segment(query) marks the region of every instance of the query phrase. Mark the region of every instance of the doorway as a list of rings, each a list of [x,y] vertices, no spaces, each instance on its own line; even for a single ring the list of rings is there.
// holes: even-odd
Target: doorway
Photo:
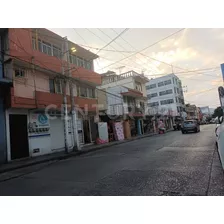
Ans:
[[[13,160],[28,157],[29,155],[28,137],[27,126],[27,115],[14,115],[10,114],[9,117],[10,136],[11,154],[11,159]]]
[[[90,124],[88,119],[84,119],[86,120],[83,120],[83,124],[84,134],[84,140],[85,144],[87,144],[91,143],[90,130]]]
[[[96,141],[97,135],[97,126],[94,120],[94,116],[90,116],[90,122],[91,136],[91,141],[94,142]]]

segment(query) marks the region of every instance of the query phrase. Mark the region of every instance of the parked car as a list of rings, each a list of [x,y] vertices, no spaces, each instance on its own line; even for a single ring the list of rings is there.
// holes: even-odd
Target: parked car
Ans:
[[[223,117],[220,117],[219,120],[219,124],[217,124],[215,132],[216,134],[216,138],[218,150],[219,154],[223,169],[224,169],[224,124],[223,119],[224,121]]]
[[[196,132],[194,133],[200,132],[200,127],[199,122],[198,122],[195,120],[187,120],[183,122],[181,130],[183,135],[184,134],[190,132]]]

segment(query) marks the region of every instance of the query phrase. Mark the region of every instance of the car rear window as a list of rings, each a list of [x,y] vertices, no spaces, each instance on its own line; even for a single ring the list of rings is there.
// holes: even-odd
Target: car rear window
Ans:
[[[196,122],[192,121],[185,121],[184,124],[194,124]]]

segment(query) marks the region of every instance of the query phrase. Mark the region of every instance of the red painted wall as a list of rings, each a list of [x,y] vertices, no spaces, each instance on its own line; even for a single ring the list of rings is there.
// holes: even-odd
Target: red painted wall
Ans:
[[[20,59],[24,60],[30,63],[33,56],[33,63],[37,65],[46,69],[54,71],[58,73],[62,73],[61,72],[62,61],[56,57],[50,56],[39,51],[35,50],[33,50],[32,45],[32,33],[31,29],[14,28],[10,28],[9,31],[10,48],[9,53],[10,55],[18,57]],[[73,77],[77,77],[81,80],[87,80],[87,81],[95,83],[99,85],[101,84],[101,76],[97,73],[93,71],[91,71],[81,67],[77,67],[74,65],[70,65],[74,68],[77,68],[77,70],[74,69],[72,72]]]

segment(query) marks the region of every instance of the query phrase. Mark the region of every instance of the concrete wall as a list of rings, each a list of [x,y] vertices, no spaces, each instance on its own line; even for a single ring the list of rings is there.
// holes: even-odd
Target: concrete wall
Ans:
[[[64,150],[64,131],[63,120],[60,118],[62,117],[58,117],[54,120],[49,120],[50,126],[50,135],[46,136],[34,137],[30,137],[30,133],[28,138],[29,150],[29,157],[33,157],[41,155]],[[10,109],[6,111],[6,121],[7,143],[7,161],[11,161],[11,154],[10,137],[9,118],[9,114],[18,114],[27,115],[27,125],[29,124],[32,113],[28,111],[30,110],[24,109]],[[68,141],[70,149],[72,146],[72,139],[73,141],[72,132],[71,134],[70,132]],[[41,149],[40,150],[40,152],[34,153],[33,150],[37,148]],[[71,119],[72,118],[69,118],[69,123]],[[1,124],[1,119],[0,122]]]
[[[124,107],[123,96],[120,94],[123,92],[127,92],[127,89],[125,87],[117,86],[116,87],[112,87],[107,89],[107,96],[108,108],[107,113],[111,115],[123,115],[123,105]]]
[[[123,86],[133,89],[135,89],[135,82],[133,78],[134,77],[130,77],[123,79],[113,82],[111,82],[107,84],[99,86],[98,88],[102,89],[106,89],[110,87]]]
[[[102,91],[100,90],[96,90],[97,94],[98,103],[99,107],[99,110],[107,110],[108,108],[107,99],[107,95],[106,90],[102,89]]]

